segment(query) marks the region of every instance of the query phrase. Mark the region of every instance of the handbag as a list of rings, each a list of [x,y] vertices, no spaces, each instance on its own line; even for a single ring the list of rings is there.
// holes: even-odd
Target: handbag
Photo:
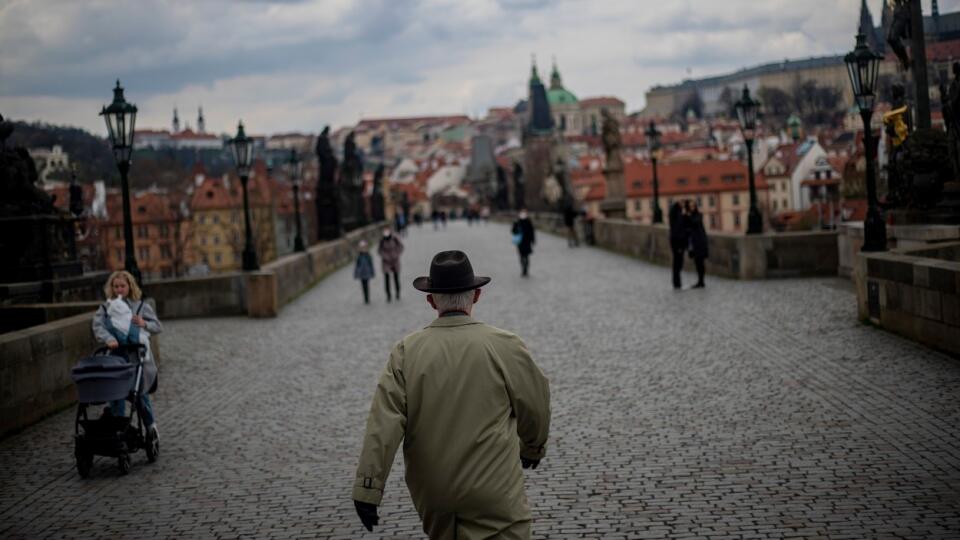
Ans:
[[[512,243],[519,246],[522,241],[523,237],[522,233],[521,232],[517,232],[512,235]]]

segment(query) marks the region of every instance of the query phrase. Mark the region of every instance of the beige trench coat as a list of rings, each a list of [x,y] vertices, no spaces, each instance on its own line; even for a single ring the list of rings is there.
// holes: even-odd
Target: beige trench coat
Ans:
[[[524,491],[520,456],[536,460],[544,457],[550,418],[548,380],[534,362],[523,342],[515,334],[478,322],[464,314],[438,318],[430,326],[403,339],[393,349],[373,397],[353,492],[353,499],[379,505],[396,450],[403,439],[407,486],[430,539],[529,538],[531,514]]]

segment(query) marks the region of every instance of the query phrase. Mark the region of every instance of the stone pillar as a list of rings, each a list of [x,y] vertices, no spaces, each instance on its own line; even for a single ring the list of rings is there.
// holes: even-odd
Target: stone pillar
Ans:
[[[524,193],[524,202],[527,209],[533,211],[541,211],[550,210],[544,200],[543,191],[546,178],[550,175],[552,163],[552,137],[546,136],[530,135],[524,145],[524,163],[523,167]]]
[[[607,218],[621,219],[626,219],[625,181],[624,183],[624,166],[621,158],[619,152],[612,154],[604,170],[604,175],[606,186],[606,196],[599,206],[601,210]]]

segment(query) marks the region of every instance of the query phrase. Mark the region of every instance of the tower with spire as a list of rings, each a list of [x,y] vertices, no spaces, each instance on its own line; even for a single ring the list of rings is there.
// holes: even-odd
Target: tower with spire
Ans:
[[[862,0],[861,5],[860,16],[858,26],[858,32],[866,36],[866,42],[872,51],[880,52],[884,50],[884,36],[879,36],[874,25],[873,18],[868,6],[866,0]]]
[[[174,133],[178,133],[180,130],[180,123],[176,106],[173,110],[172,131]]]
[[[202,107],[201,105],[198,109],[197,128],[197,132],[201,134],[205,133],[205,121],[203,113]]]

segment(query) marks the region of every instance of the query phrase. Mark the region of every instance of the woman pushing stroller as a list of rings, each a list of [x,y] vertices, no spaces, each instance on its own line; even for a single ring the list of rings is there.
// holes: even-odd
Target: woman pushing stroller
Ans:
[[[136,346],[142,344],[145,348],[143,363],[143,390],[139,395],[144,424],[148,427],[149,436],[156,440],[159,439],[156,420],[148,394],[156,382],[157,370],[149,343],[149,335],[162,332],[162,326],[151,306],[142,300],[142,293],[132,275],[125,271],[116,271],[111,274],[103,289],[108,302],[100,306],[94,316],[92,326],[95,338],[112,350],[131,345]],[[125,399],[112,401],[105,413],[118,417],[125,416]]]

